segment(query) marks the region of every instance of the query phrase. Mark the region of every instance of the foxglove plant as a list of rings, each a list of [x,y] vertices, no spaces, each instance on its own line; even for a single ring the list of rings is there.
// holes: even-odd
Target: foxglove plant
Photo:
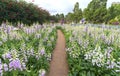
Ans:
[[[9,70],[8,67],[9,66],[5,63],[3,64],[4,70],[5,72]]]
[[[105,63],[103,62],[104,60],[104,55],[102,54],[100,46],[95,46],[97,47],[93,50],[92,50],[85,54],[85,59],[87,60],[91,60],[93,65],[97,65],[99,67],[104,66]]]
[[[9,64],[9,69],[10,67],[9,71],[13,70],[17,70],[17,69],[22,71],[23,70],[21,61],[17,58],[16,59],[12,59]]]
[[[39,76],[45,76],[45,72],[46,73],[44,69],[40,69],[39,72]]]
[[[5,59],[11,59],[12,57],[11,53],[9,52],[6,53],[1,56]]]
[[[44,49],[40,49],[42,50],[39,50],[39,55],[44,55],[45,54],[45,50]]]

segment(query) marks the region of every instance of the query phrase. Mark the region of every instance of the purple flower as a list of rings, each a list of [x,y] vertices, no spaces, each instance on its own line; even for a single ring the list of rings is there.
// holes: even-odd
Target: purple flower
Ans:
[[[43,69],[42,68],[39,72],[39,76],[45,76],[45,70]]]
[[[116,63],[112,61],[107,62],[108,65],[107,68],[112,69],[116,66]]]
[[[113,48],[112,47],[108,47],[106,55],[108,59],[109,57],[110,59],[111,53],[113,50]]]
[[[11,58],[11,54],[10,53],[6,53],[1,56],[5,59],[7,59],[5,58],[10,59]]]
[[[8,65],[6,63],[2,66],[4,66],[4,71],[8,71]]]
[[[88,27],[87,25],[84,29],[85,32],[88,32]]]
[[[42,71],[41,76],[45,76],[45,72],[43,72]]]
[[[10,59],[11,58],[11,54],[10,53],[6,53],[6,58]]]
[[[12,71],[13,68],[14,70],[18,69],[22,70],[22,68],[21,63],[19,59],[15,59],[13,60],[9,63],[9,67]]]
[[[103,33],[101,36],[102,41],[103,40],[107,39],[106,38],[106,37]]]
[[[45,54],[45,50],[43,48],[41,51],[40,49],[40,54],[43,55]]]
[[[11,30],[11,27],[7,27],[7,33],[9,34]]]

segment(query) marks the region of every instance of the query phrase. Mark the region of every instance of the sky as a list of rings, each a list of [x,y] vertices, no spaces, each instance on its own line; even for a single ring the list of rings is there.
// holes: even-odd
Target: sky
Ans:
[[[53,15],[59,13],[59,14],[62,13],[67,14],[68,12],[72,12],[75,4],[77,2],[79,2],[79,6],[82,10],[87,7],[87,6],[90,2],[91,1],[93,0],[25,0],[25,1],[33,3],[39,6],[39,7],[43,7],[41,8],[48,10],[50,13],[51,14]],[[108,0],[107,4],[107,8],[111,6],[112,2],[120,2],[120,0]]]

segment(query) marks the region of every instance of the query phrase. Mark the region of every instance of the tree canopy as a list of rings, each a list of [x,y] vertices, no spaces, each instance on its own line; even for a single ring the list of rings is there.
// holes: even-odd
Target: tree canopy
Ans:
[[[80,10],[79,3],[77,1],[76,4],[74,6],[73,13],[68,13],[66,16],[67,21],[69,21],[72,22],[70,21],[77,23],[83,18],[83,14],[81,8]]]
[[[85,18],[86,21],[90,23],[96,23],[94,24],[99,23],[111,23],[118,22],[120,25],[120,5],[119,3],[113,4],[112,3],[111,7],[107,8],[106,3],[107,5],[107,0],[93,0],[88,4],[87,8],[86,8],[82,11],[79,6],[79,4],[77,1],[76,4],[74,6],[73,12],[69,12],[66,16],[66,20],[70,22],[74,22],[78,23],[82,18]]]
[[[75,3],[74,7],[72,12],[70,12],[65,16],[63,13],[54,15],[50,15],[48,11],[43,9],[44,8],[37,7],[39,6],[32,4],[34,3],[28,3],[23,0],[0,0],[0,25],[3,21],[7,21],[6,20],[11,23],[14,24],[21,23],[29,25],[32,25],[34,23],[39,23],[41,24],[48,21],[53,20],[54,22],[58,22],[63,19],[68,22],[73,22],[78,23],[83,17],[87,22],[92,23],[110,23],[119,22],[120,24],[120,4],[116,3],[118,4],[112,4],[111,7],[107,8],[106,6],[107,2],[107,0],[92,0],[84,10],[81,10],[81,9],[78,2]]]
[[[22,1],[14,0],[0,0],[0,23],[2,23],[2,22],[7,20],[9,22],[14,24],[21,23],[25,24],[30,25],[37,22],[41,24],[46,21],[49,20],[49,16],[50,16],[49,12],[39,7],[38,6],[31,3],[27,3],[27,2],[20,0]]]
[[[77,23],[82,19],[82,11],[79,7],[79,3],[77,1],[74,7],[73,14],[73,16],[74,22]]]
[[[84,9],[84,16],[86,19],[87,20],[91,23],[104,23],[102,22],[106,21],[107,10],[106,6],[107,0],[92,0],[88,5],[88,7]]]

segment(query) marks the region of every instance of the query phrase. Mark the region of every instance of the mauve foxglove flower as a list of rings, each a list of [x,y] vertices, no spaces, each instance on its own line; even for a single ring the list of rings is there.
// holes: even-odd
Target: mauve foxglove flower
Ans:
[[[46,73],[44,69],[41,69],[39,72],[39,76],[45,76],[45,72]]]
[[[113,50],[113,48],[112,47],[108,47],[105,54],[107,58],[110,58],[111,54],[111,53]]]
[[[22,68],[21,63],[19,59],[15,59],[11,61],[10,60],[9,66],[10,70],[14,69],[14,70],[18,69],[22,70]]]
[[[106,38],[106,37],[103,33],[101,36],[102,41],[103,40],[107,39]]]
[[[11,58],[11,54],[10,53],[6,53],[5,57],[9,59]]]
[[[87,25],[84,29],[85,32],[88,32],[88,27]]]
[[[41,51],[40,49],[40,54],[43,55],[45,54],[45,50],[43,48]]]
[[[11,58],[11,54],[10,53],[6,53],[2,55],[3,59],[10,59]]]
[[[8,66],[5,62],[3,65],[4,67],[4,71],[8,71]]]
[[[107,68],[112,69],[116,66],[116,63],[114,61],[110,61],[109,66],[107,66]]]
[[[11,30],[11,27],[7,27],[7,34],[9,34]]]

